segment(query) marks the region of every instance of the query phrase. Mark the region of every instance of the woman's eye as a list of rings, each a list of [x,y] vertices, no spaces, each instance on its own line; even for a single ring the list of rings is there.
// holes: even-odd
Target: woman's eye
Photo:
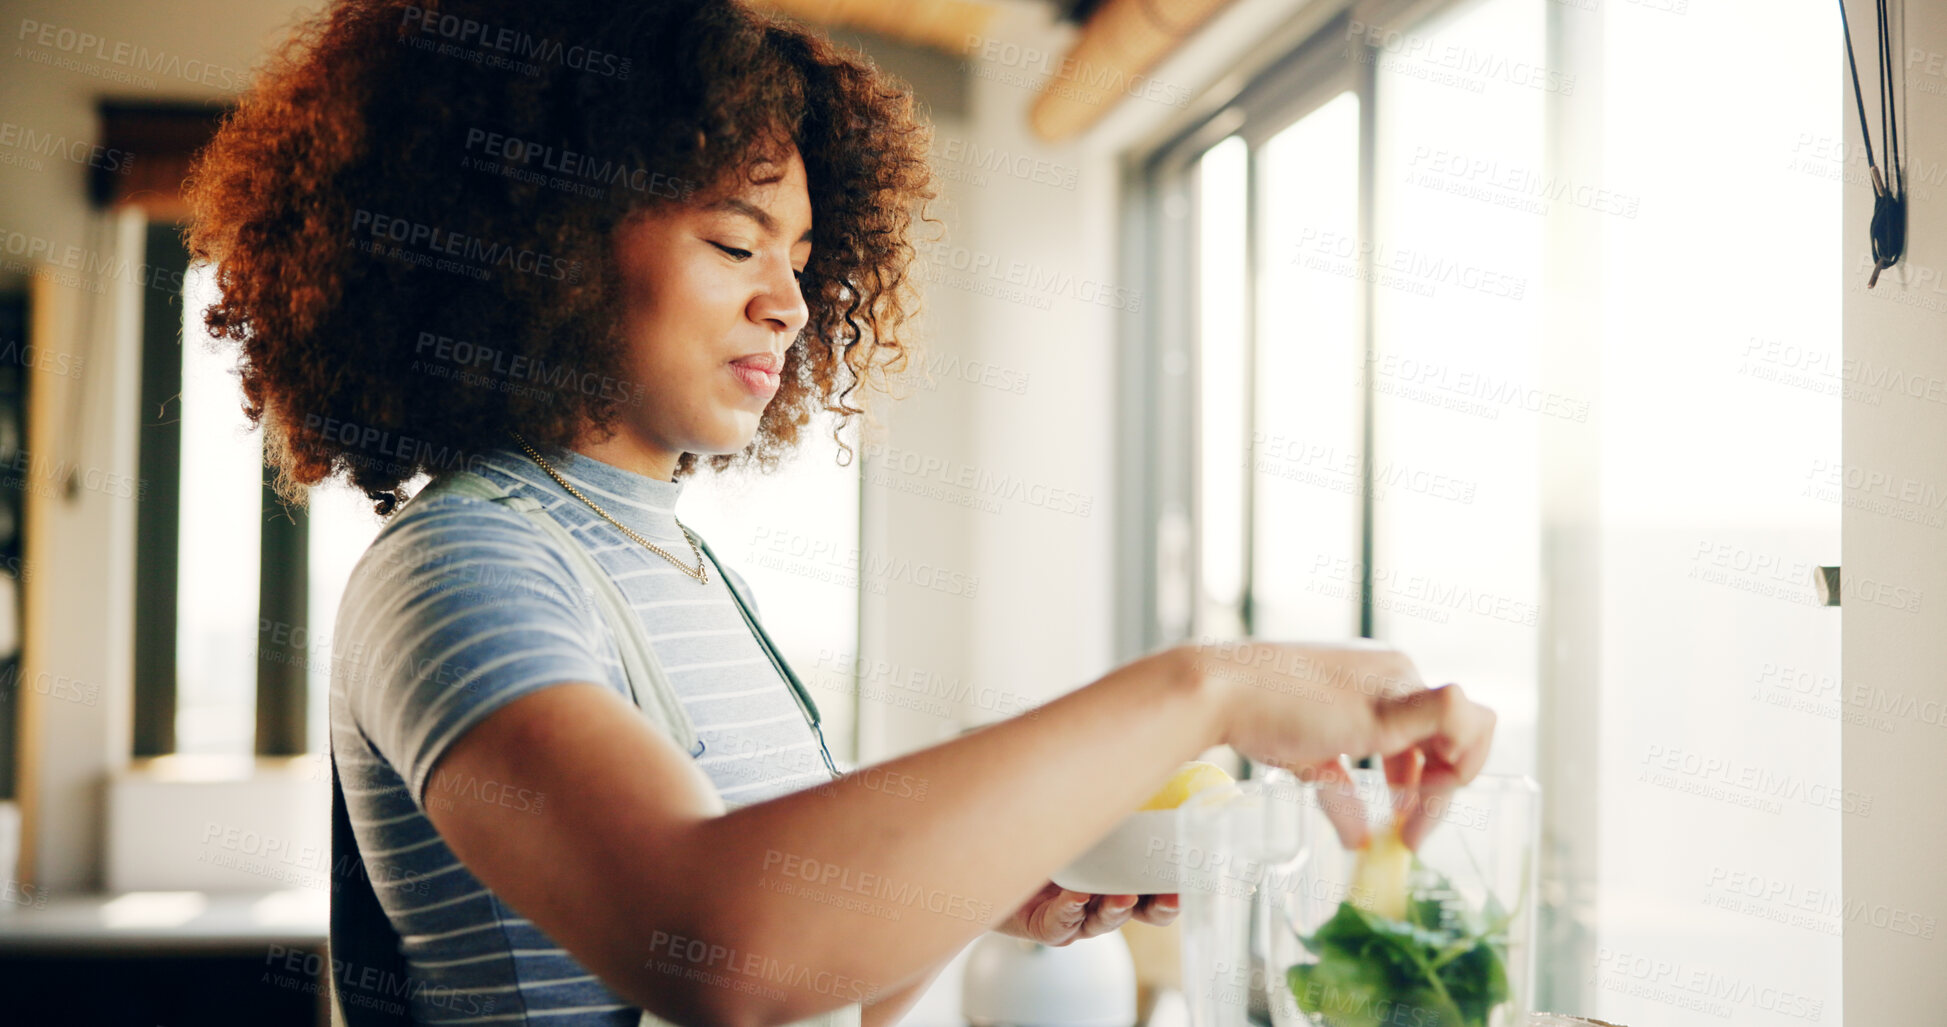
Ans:
[[[713,242],[712,244],[722,251],[736,260],[741,261],[748,259],[753,255],[750,251],[740,249]]]

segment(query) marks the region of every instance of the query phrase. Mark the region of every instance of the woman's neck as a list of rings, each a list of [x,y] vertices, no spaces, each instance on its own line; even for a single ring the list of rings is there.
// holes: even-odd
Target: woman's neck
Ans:
[[[613,435],[602,441],[592,441],[585,436],[570,447],[573,451],[616,467],[660,481],[672,481],[681,454],[670,450],[623,427],[618,427]]]

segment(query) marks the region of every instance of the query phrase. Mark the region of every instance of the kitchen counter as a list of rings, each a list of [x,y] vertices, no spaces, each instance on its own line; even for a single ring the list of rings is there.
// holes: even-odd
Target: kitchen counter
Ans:
[[[269,944],[322,951],[328,934],[328,895],[317,888],[252,893],[160,892],[50,895],[31,905],[0,905],[0,953],[40,953],[151,952],[177,954],[217,951],[262,953]]]

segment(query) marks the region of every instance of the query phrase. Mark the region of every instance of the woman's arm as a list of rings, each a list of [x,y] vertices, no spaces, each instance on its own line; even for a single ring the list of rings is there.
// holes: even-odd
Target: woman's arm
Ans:
[[[1431,736],[1452,739],[1436,753],[1471,777],[1493,718],[1449,689],[1444,701],[1388,700],[1382,692],[1418,681],[1404,657],[1379,648],[1302,649],[1312,663],[1265,667],[1208,649],[1182,646],[1154,652],[1031,712],[798,793],[712,817],[703,772],[613,691],[591,684],[560,684],[515,700],[488,716],[446,751],[435,772],[534,790],[544,796],[540,814],[478,801],[428,811],[436,826],[468,868],[627,999],[680,1023],[777,1025],[889,993],[1007,917],[1185,762],[1213,745],[1248,739],[1247,754],[1294,764],[1323,761],[1341,752],[1395,752]]]
[[[921,974],[912,981],[895,989],[873,1002],[864,1006],[861,1015],[861,1027],[892,1027],[908,1012],[954,957],[950,956]]]

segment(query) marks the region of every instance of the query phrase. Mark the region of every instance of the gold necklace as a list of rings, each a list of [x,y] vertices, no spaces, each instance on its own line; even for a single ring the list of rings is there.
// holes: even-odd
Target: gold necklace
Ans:
[[[580,499],[630,538],[666,559],[699,583],[707,584],[707,563],[701,553],[694,538],[680,522],[676,520],[698,561],[698,568],[693,570],[683,564],[674,556],[619,521],[570,483],[549,464],[518,432],[509,432],[532,459],[571,494]]]

